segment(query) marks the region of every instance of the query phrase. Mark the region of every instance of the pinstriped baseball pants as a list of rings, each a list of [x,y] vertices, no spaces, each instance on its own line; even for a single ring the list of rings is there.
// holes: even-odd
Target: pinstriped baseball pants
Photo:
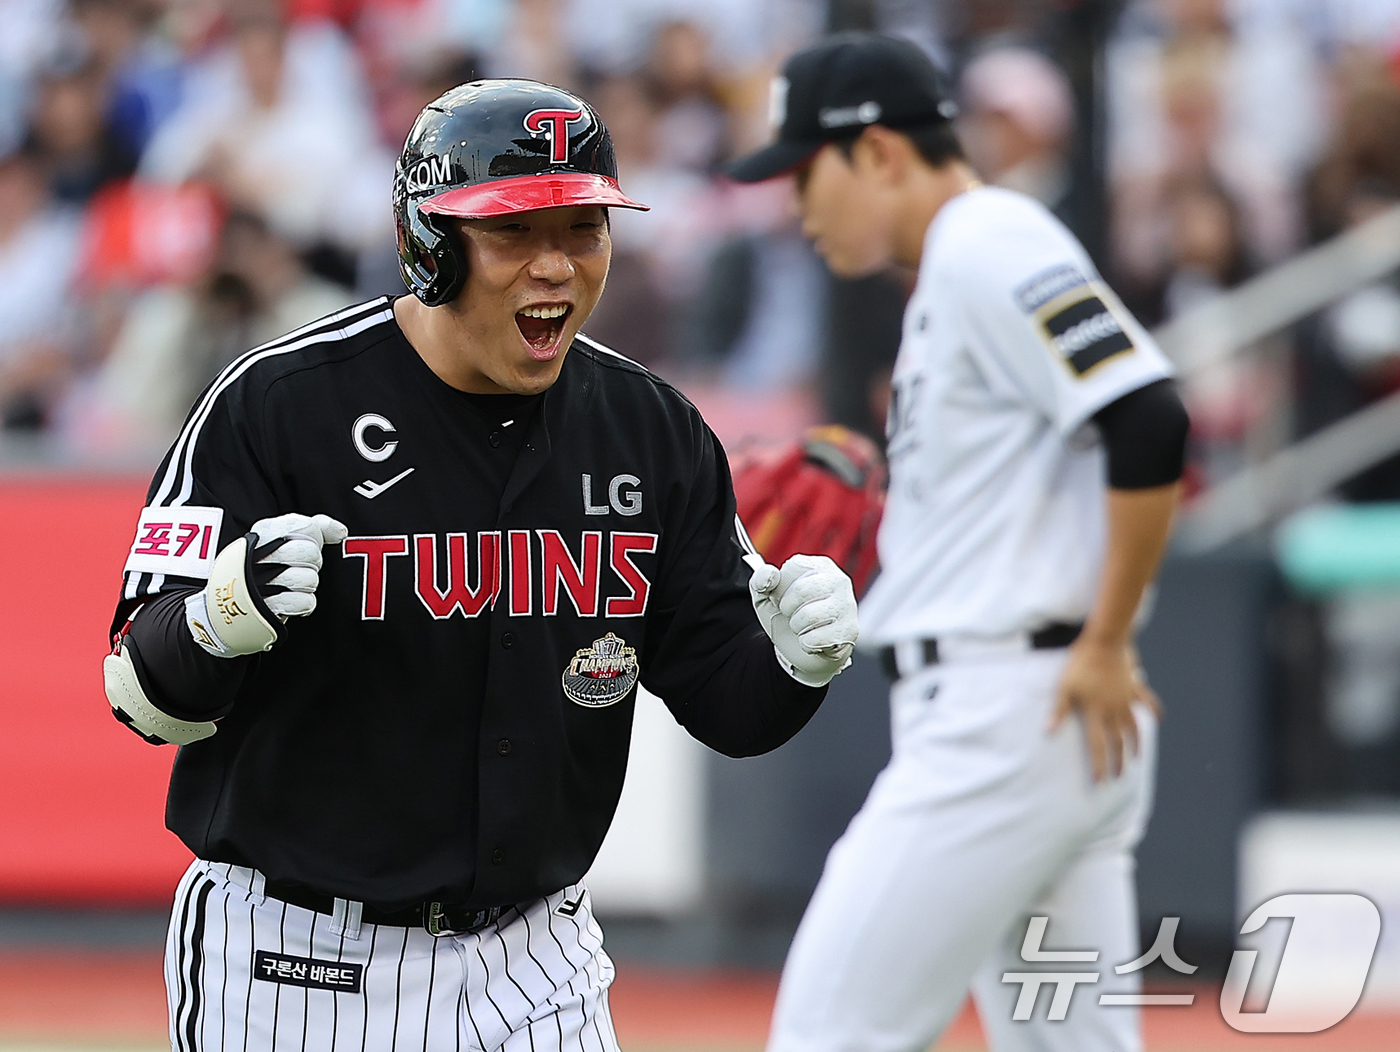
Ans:
[[[332,917],[262,896],[262,877],[250,869],[195,860],[178,887],[166,945],[165,972],[173,1052],[448,1052],[619,1052],[606,997],[614,974],[584,885],[573,886],[503,915],[500,921],[473,935],[434,937],[424,929],[357,924],[355,908]]]

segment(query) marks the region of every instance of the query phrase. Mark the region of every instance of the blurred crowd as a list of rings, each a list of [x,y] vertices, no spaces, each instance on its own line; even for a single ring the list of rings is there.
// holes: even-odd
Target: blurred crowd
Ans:
[[[1387,0],[1163,0],[1129,7],[1106,54],[1107,151],[1113,234],[1107,267],[1133,308],[1150,324],[1165,322],[1213,299],[1249,277],[1400,202],[1400,6]],[[1292,437],[1316,430],[1400,385],[1390,378],[1400,360],[1400,298],[1390,281],[1356,292],[1302,325],[1186,379],[1200,479],[1214,482]],[[1377,497],[1400,498],[1400,473],[1394,486]]]
[[[168,443],[197,391],[240,351],[360,298],[399,291],[389,197],[395,155],[418,109],[451,86],[481,76],[528,76],[568,86],[594,101],[612,130],[624,188],[654,210],[613,216],[614,271],[589,333],[683,384],[728,441],[748,430],[776,436],[818,419],[836,419],[878,437],[909,274],[889,273],[858,281],[835,281],[799,236],[786,183],[741,187],[721,177],[724,160],[766,138],[768,82],[789,51],[834,28],[876,28],[916,38],[947,71],[969,157],[987,180],[1035,195],[1078,232],[1130,306],[1150,325],[1175,318],[1304,248],[1400,202],[1400,0],[438,0],[0,0],[0,411],[9,449],[36,443],[69,457],[147,462]],[[1388,281],[1360,290],[1287,339],[1189,378],[1199,472],[1208,479],[1236,468],[1260,434],[1317,427],[1400,385],[1400,285]]]
[[[743,193],[716,178],[729,154],[763,140],[768,79],[784,55],[823,30],[824,9],[803,0],[711,0],[683,3],[544,0],[2,0],[0,47],[0,412],[7,435],[41,436],[45,448],[84,458],[147,461],[167,444],[197,392],[237,353],[360,298],[400,292],[389,198],[395,155],[419,109],[455,84],[487,76],[527,76],[574,88],[595,101],[610,123],[628,192],[654,206],[642,222],[618,215],[611,292],[589,327],[596,336],[659,368],[691,357],[697,370],[762,389],[810,382],[822,274],[793,228],[782,186]],[[698,318],[693,307],[711,285],[709,270],[722,245],[755,236],[741,304],[725,294],[724,318]]]

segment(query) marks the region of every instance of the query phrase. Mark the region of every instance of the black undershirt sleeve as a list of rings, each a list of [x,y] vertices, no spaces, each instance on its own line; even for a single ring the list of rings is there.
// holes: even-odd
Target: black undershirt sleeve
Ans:
[[[800,685],[779,665],[772,643],[755,615],[747,585],[752,572],[743,560],[727,458],[718,440],[696,415],[693,422],[696,459],[691,470],[680,474],[674,484],[686,493],[676,500],[667,527],[667,552],[648,617],[648,642],[643,654],[642,682],[667,705],[679,723],[701,743],[732,757],[759,755],[783,744],[808,722],[825,697],[826,689]]]
[[[1184,466],[1189,417],[1172,380],[1162,379],[1128,393],[1099,410],[1093,418],[1099,426],[1106,452],[1108,485],[1112,488],[1126,490],[1143,489],[1167,485],[1181,479]]]
[[[191,588],[165,592],[142,606],[131,623],[126,645],[131,646],[139,680],[150,702],[169,716],[193,722],[217,719],[232,709],[236,694],[256,656],[221,658],[209,654],[194,641],[185,619],[185,598],[196,590]]]
[[[827,687],[811,688],[796,682],[778,663],[772,642],[758,624],[737,640],[710,677],[681,704],[670,706],[690,735],[715,750],[733,758],[761,755],[782,745],[806,725],[827,695]]]

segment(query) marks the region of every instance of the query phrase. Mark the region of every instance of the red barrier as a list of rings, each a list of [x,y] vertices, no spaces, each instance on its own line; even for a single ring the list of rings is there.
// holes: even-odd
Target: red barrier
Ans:
[[[113,720],[103,694],[100,667],[110,618],[120,585],[120,573],[145,494],[144,480],[0,480],[0,902],[165,905],[191,855],[163,826],[164,796],[174,749],[147,745]]]

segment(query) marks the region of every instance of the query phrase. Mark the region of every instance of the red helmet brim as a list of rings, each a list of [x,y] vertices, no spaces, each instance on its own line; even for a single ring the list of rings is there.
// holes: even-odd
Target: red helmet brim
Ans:
[[[564,207],[597,206],[649,210],[649,206],[634,201],[622,193],[616,180],[599,174],[572,172],[560,172],[493,180],[449,190],[428,199],[419,206],[420,212],[447,215],[463,218],[485,218],[527,211]]]

